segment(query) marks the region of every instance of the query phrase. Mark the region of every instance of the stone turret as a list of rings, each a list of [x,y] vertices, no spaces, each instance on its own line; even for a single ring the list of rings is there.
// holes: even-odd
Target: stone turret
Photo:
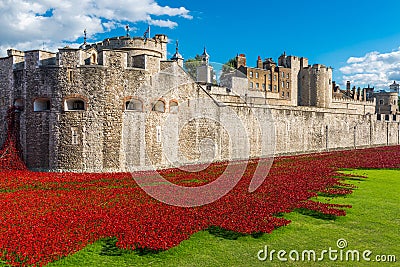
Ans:
[[[389,88],[390,86],[390,90],[391,92],[395,92],[399,93],[400,85],[394,81],[393,84],[390,85]]]
[[[212,66],[209,65],[209,59],[210,57],[206,50],[206,48],[205,47],[202,56],[201,54],[202,65],[197,68],[197,82],[208,84],[214,83],[213,82],[213,70]]]
[[[332,102],[332,95],[331,91],[332,85],[332,69],[323,65],[318,64],[314,64],[312,67],[308,67],[301,70],[300,73],[301,79],[299,91],[299,105],[306,106],[313,106],[318,107],[329,108]]]
[[[177,40],[176,43],[176,50],[175,54],[171,57],[171,61],[172,60],[177,62],[179,66],[183,67],[183,63],[184,59],[180,53],[179,52],[179,44]]]

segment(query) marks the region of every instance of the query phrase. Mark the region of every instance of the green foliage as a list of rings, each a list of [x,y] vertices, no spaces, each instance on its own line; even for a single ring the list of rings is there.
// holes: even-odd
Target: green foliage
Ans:
[[[234,57],[230,59],[223,65],[222,71],[225,73],[225,72],[229,72],[233,70],[237,69],[237,59],[238,58]]]
[[[190,74],[192,78],[196,80],[197,74],[197,69],[202,63],[201,57],[200,55],[196,55],[195,58],[191,58],[187,59],[184,63],[184,67],[186,71]]]

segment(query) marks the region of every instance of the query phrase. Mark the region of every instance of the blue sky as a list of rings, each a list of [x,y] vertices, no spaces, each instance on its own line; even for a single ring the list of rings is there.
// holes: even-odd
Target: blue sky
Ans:
[[[349,79],[357,86],[373,85],[382,89],[393,80],[400,81],[400,35],[398,17],[395,12],[400,9],[400,1],[391,0],[382,2],[341,0],[331,1],[251,1],[238,3],[233,1],[141,0],[70,0],[56,1],[0,0],[0,23],[4,24],[0,29],[0,49],[3,57],[6,49],[11,47],[23,50],[45,48],[52,51],[67,44],[78,46],[82,41],[83,28],[88,30],[89,42],[99,41],[105,38],[125,34],[125,25],[129,23],[132,35],[142,36],[148,24],[151,24],[151,35],[158,33],[167,34],[172,41],[168,48],[171,55],[175,50],[174,40],[179,40],[181,53],[186,59],[202,52],[204,45],[211,56],[211,61],[223,63],[238,53],[246,54],[249,66],[254,66],[258,55],[264,58],[271,57],[275,59],[285,50],[287,54],[308,57],[311,64],[319,63],[334,67],[334,78],[341,86]]]

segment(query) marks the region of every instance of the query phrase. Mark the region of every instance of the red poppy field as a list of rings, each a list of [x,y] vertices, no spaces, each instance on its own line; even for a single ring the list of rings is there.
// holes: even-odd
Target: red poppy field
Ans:
[[[166,205],[151,198],[137,185],[131,173],[103,173],[99,174],[65,173],[44,173],[28,171],[11,150],[3,149],[0,160],[1,165],[0,180],[0,249],[3,260],[12,265],[43,265],[75,252],[98,239],[108,237],[118,237],[117,247],[130,249],[143,248],[154,250],[166,250],[189,238],[194,233],[215,226],[241,233],[268,233],[291,222],[278,215],[300,208],[308,209],[327,214],[338,216],[346,215],[343,209],[348,207],[308,200],[319,193],[337,195],[351,193],[351,188],[338,178],[337,170],[341,168],[400,168],[400,146],[392,146],[360,150],[346,151],[276,158],[270,172],[261,186],[254,193],[249,193],[248,186],[259,161],[253,160],[248,163],[246,171],[237,186],[226,195],[214,203],[194,208],[185,208]],[[210,166],[202,172],[188,173],[175,169],[160,171],[161,175],[173,183],[186,186],[199,186],[217,179],[226,167],[227,163],[218,163]],[[153,173],[141,172],[134,174],[151,181]]]

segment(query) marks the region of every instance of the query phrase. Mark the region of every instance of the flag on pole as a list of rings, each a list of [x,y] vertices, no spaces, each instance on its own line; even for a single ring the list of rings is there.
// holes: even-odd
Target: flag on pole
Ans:
[[[148,25],[148,27],[144,33],[144,37],[145,39],[150,38],[150,25]]]

